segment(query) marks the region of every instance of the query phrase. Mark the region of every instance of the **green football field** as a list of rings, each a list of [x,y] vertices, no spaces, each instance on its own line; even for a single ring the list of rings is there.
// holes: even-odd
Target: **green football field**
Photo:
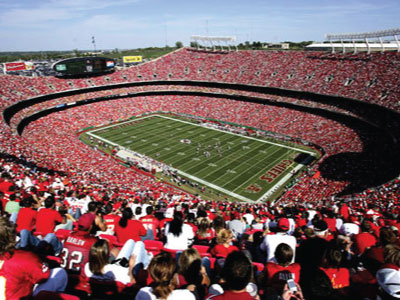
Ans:
[[[206,186],[242,201],[261,201],[265,200],[291,179],[294,173],[304,167],[296,158],[301,153],[316,157],[314,152],[296,147],[292,145],[279,143],[233,133],[191,122],[179,118],[163,115],[151,115],[93,130],[86,134],[105,143],[127,149],[161,162],[177,170],[178,174],[190,180]]]

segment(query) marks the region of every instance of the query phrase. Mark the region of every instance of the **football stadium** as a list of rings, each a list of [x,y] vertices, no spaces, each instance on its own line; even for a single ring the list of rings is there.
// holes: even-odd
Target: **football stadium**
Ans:
[[[117,59],[97,55],[57,59],[46,76],[25,76],[24,73],[41,67],[37,62],[5,62],[0,77],[0,103],[3,118],[0,123],[0,188],[1,204],[0,235],[0,299],[229,299],[398,299],[400,291],[400,176],[400,28],[358,33],[327,34],[324,43],[313,43],[301,50],[238,49],[235,36],[193,35],[192,46],[174,48],[158,57],[144,61],[138,56],[124,57],[122,65]]]

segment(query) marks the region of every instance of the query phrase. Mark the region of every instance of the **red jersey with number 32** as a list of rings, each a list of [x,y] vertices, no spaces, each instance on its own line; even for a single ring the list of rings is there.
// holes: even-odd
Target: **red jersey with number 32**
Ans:
[[[50,269],[41,261],[39,257],[31,252],[16,249],[12,255],[8,253],[0,257],[0,299],[13,300],[29,296],[32,293],[34,284],[46,281],[50,275]]]
[[[97,240],[97,238],[86,233],[88,232],[78,231],[73,233],[64,241],[64,247],[61,252],[62,262],[60,266],[67,269],[67,270],[79,272],[83,269],[85,264],[88,262],[90,249]]]

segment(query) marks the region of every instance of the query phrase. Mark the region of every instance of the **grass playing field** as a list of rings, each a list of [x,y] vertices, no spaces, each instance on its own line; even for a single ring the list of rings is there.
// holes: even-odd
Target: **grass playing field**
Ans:
[[[107,144],[126,148],[171,166],[178,171],[179,175],[220,192],[243,201],[260,201],[265,200],[291,179],[294,173],[305,166],[295,158],[301,153],[313,156],[317,156],[312,150],[279,142],[232,133],[168,115],[151,115],[120,123],[107,126],[86,133],[96,140],[100,140]]]

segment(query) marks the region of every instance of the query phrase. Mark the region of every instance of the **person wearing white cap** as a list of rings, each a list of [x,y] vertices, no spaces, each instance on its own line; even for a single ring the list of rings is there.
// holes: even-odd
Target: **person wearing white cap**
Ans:
[[[390,244],[386,245],[383,252],[385,264],[377,271],[376,276],[377,281],[379,285],[379,289],[378,294],[376,300],[400,299],[400,247]]]
[[[380,288],[379,294],[377,296],[376,300],[399,299],[400,299],[400,270],[391,268],[384,268],[377,271],[376,278]]]

